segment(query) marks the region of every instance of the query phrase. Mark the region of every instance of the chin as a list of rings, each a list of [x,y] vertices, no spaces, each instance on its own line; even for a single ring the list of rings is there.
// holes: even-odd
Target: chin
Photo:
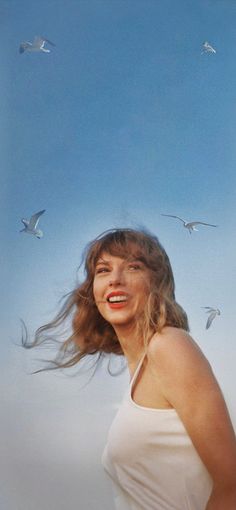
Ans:
[[[109,317],[109,320],[107,317],[106,319],[111,325],[112,326],[116,327],[117,326],[123,327],[130,326],[134,326],[136,322],[136,320],[132,317],[133,318],[115,317]]]

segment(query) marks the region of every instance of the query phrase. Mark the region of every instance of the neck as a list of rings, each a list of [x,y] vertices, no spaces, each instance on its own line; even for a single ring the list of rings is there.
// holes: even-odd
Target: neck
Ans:
[[[143,337],[137,335],[137,332],[134,327],[129,327],[123,328],[119,326],[114,328],[117,336],[129,366],[136,365],[142,355],[144,351],[144,346]]]

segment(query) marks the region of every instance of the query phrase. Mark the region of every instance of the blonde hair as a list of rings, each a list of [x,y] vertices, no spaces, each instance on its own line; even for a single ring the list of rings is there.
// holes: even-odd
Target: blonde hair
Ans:
[[[112,353],[119,355],[123,355],[122,349],[114,329],[100,314],[96,305],[93,294],[93,284],[96,262],[103,252],[126,259],[130,257],[141,260],[149,270],[150,276],[150,292],[142,316],[137,319],[137,332],[142,335],[144,346],[147,346],[151,333],[160,332],[164,326],[172,326],[189,331],[187,315],[175,299],[175,286],[173,274],[169,259],[157,237],[144,230],[137,230],[126,228],[108,230],[89,243],[84,253],[85,278],[84,282],[71,292],[67,297],[66,301],[53,321],[39,328],[36,332],[34,340],[31,344],[26,337],[23,341],[24,347],[30,348],[46,341],[48,337],[53,338],[50,333],[54,331],[60,326],[73,314],[72,321],[72,334],[61,343],[56,359],[52,361],[51,369],[70,367],[74,365],[87,355],[95,354]]]

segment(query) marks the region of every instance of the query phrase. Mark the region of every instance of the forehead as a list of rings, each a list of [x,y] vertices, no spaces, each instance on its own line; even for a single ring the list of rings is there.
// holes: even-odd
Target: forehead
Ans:
[[[131,260],[137,260],[137,257],[135,257],[131,254],[124,256],[114,255],[108,252],[104,251],[99,255],[99,256],[96,262],[96,264],[99,264],[105,262],[112,262],[114,261],[123,262]]]
[[[145,251],[137,244],[133,242],[129,241],[124,244],[112,243],[110,245],[101,247],[99,251],[95,260],[95,264],[101,259],[114,257],[119,258],[125,260],[132,260],[137,259],[145,261],[146,257],[145,256]]]

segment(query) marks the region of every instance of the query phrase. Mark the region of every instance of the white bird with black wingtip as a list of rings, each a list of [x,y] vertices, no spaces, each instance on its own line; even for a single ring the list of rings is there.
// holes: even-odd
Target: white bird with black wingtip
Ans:
[[[221,314],[220,310],[217,308],[210,307],[208,306],[201,307],[205,309],[206,309],[206,313],[210,313],[209,314],[206,325],[206,329],[209,329],[210,325],[211,327],[212,322],[215,318],[216,316]]]
[[[55,46],[55,44],[48,39],[44,37],[40,36],[35,36],[33,42],[28,42],[30,41],[23,42],[20,44],[19,51],[21,54],[27,51],[30,52],[39,52],[50,53],[51,51],[50,49],[46,48],[45,47],[45,43],[47,43],[53,46]]]
[[[214,227],[217,227],[218,225],[211,224],[199,221],[196,221],[188,222],[178,216],[174,215],[166,214],[162,214],[160,215],[178,219],[182,222],[184,227],[187,228],[190,234],[193,232],[191,231],[198,231],[198,228],[197,230],[196,225],[202,225]]]
[[[42,210],[38,212],[34,214],[33,214],[29,220],[24,218],[21,219],[21,220],[24,225],[24,229],[20,230],[20,232],[22,232],[36,236],[39,239],[43,237],[43,231],[37,228],[38,223],[41,216],[45,211],[46,210]]]
[[[211,45],[210,45],[208,41],[205,41],[202,46],[202,48],[203,48],[201,53],[203,54],[204,53],[211,53],[216,54],[216,52],[215,48]]]

